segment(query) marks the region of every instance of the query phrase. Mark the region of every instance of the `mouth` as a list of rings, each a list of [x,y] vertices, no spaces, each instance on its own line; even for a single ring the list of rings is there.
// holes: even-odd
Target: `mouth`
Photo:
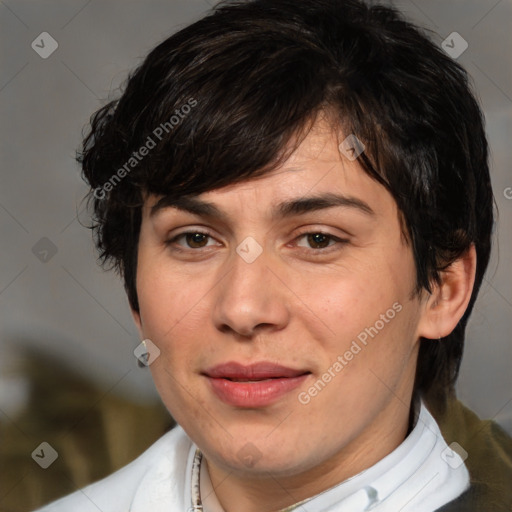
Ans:
[[[234,362],[228,362],[208,369],[203,374],[207,379],[214,394],[223,402],[236,407],[247,408],[257,408],[266,406],[276,402],[284,396],[300,386],[311,372],[304,369],[295,369],[267,362],[262,362],[246,365]]]

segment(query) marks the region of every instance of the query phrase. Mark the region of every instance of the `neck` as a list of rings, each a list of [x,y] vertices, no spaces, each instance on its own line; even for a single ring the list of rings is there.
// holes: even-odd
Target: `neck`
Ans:
[[[273,475],[268,472],[256,475],[238,474],[228,468],[222,468],[207,460],[208,469],[215,493],[225,512],[274,512],[293,505],[318,494],[356,475],[377,463],[401,444],[409,432],[409,410],[398,400],[391,400],[389,406],[382,411],[372,424],[353,441],[344,447],[328,460],[308,470],[288,475]]]

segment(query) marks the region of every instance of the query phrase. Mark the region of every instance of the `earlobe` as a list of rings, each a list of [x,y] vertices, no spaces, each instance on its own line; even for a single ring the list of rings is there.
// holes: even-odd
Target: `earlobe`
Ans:
[[[435,286],[432,293],[426,302],[418,328],[418,336],[430,339],[438,339],[449,335],[454,329],[462,317],[467,308],[471,297],[475,279],[476,267],[476,251],[473,244],[467,251],[444,270],[440,272],[441,282]]]

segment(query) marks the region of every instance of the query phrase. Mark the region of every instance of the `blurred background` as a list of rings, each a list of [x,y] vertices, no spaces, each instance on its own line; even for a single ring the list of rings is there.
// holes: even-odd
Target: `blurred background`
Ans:
[[[90,231],[81,224],[88,221],[83,200],[86,190],[73,158],[90,115],[116,93],[116,89],[150,49],[173,32],[204,15],[215,0],[73,0],[63,1],[1,0],[0,5],[0,235],[0,507],[3,512],[27,510],[103,476],[132,459],[173,424],[154,390],[149,371],[138,368],[133,352],[139,341],[120,279],[98,267]],[[465,354],[458,385],[458,397],[482,418],[492,418],[512,434],[512,226],[512,59],[512,0],[403,0],[391,2],[419,24],[435,32],[432,37],[469,70],[485,112],[492,155],[492,176],[498,214],[493,257],[468,329]],[[51,449],[40,443],[48,443],[58,452],[58,463],[42,468],[52,457]]]

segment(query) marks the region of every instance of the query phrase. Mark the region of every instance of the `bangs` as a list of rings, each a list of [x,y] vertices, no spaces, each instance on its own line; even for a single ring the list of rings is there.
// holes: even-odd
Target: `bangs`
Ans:
[[[120,141],[130,141],[119,154],[118,167],[122,167],[139,148],[150,146],[145,157],[130,170],[130,178],[123,186],[134,187],[152,194],[179,195],[197,194],[264,174],[286,160],[307,134],[327,100],[329,85],[332,81],[324,53],[318,52],[307,38],[297,41],[299,35],[294,30],[292,43],[285,33],[255,28],[244,35],[220,33],[209,36],[207,42],[195,30],[192,43],[188,41],[188,52],[179,52],[180,40],[187,35],[180,33],[156,48],[150,58],[159,63],[145,73],[134,75],[116,109],[113,120],[118,127],[115,147],[122,148]],[[125,103],[129,101],[145,105],[143,110],[136,120],[124,118],[123,113],[131,111]],[[200,61],[193,57],[200,49],[193,46],[202,46]],[[131,133],[123,133],[123,126],[131,128]]]

